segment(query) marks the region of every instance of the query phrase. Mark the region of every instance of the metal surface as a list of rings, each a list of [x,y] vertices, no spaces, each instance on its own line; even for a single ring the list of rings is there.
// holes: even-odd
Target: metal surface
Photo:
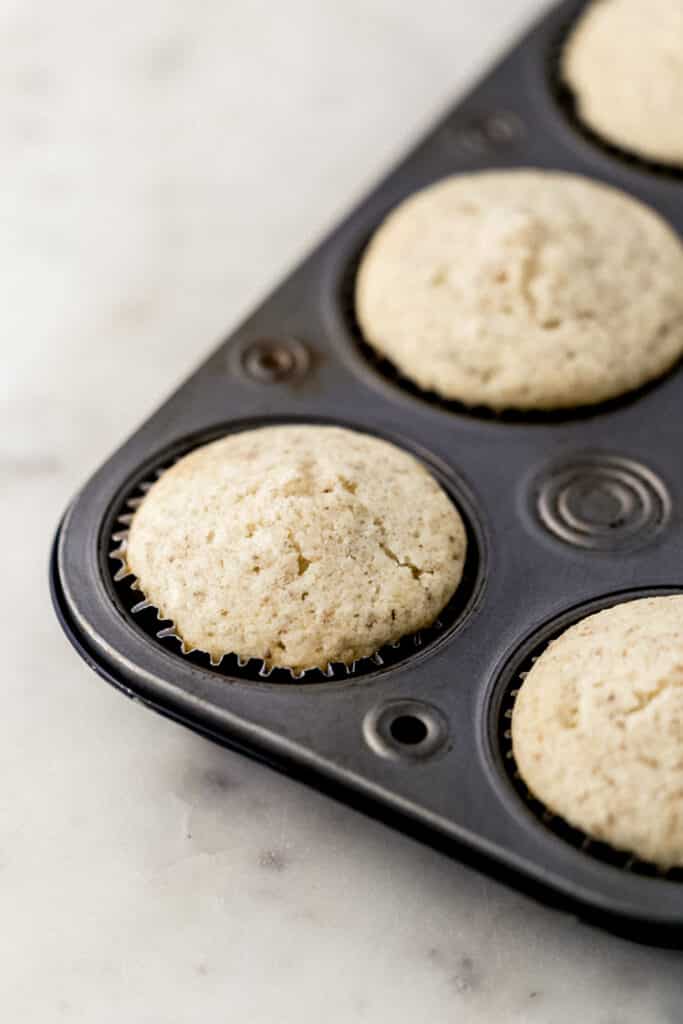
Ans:
[[[73,643],[96,671],[129,695],[215,739],[256,756],[541,897],[645,941],[677,944],[683,942],[683,884],[635,873],[578,848],[529,810],[504,766],[499,726],[511,663],[575,609],[637,592],[683,589],[683,372],[680,368],[653,386],[607,406],[555,416],[482,416],[423,396],[369,356],[360,342],[349,307],[349,287],[360,250],[385,213],[406,195],[446,175],[489,167],[540,166],[577,172],[609,182],[643,199],[683,232],[682,178],[622,158],[576,130],[551,85],[552,58],[562,31],[582,4],[570,1],[551,13],[468,97],[464,99],[83,487],[60,527],[51,573],[55,607]],[[451,492],[467,518],[476,558],[467,600],[429,643],[398,652],[395,660],[347,677],[283,682],[196,662],[151,637],[116,595],[108,555],[114,520],[137,485],[173,457],[210,436],[259,424],[291,421],[340,423],[384,436],[418,454]]]

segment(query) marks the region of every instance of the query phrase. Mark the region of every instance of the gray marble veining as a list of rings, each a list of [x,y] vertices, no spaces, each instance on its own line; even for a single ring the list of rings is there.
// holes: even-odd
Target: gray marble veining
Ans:
[[[0,8],[0,264],[2,375],[0,430],[4,585],[0,597],[5,643],[0,761],[0,992],[7,1021],[161,1024],[212,1021],[288,1024],[324,1021],[597,1024],[679,1024],[683,1019],[683,976],[680,954],[638,947],[575,923],[288,780],[216,747],[124,700],[81,665],[54,623],[45,586],[50,533],[72,491],[314,240],[541,7],[538,0],[398,3],[387,0],[256,2],[165,0],[67,0],[57,5],[8,0]]]

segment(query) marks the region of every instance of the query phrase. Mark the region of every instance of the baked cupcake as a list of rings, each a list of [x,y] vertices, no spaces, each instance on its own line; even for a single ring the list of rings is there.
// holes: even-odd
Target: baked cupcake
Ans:
[[[228,653],[299,671],[338,662],[351,663],[432,624],[456,590],[462,575],[466,550],[466,534],[462,519],[446,493],[418,460],[390,443],[355,431],[325,426],[300,425],[268,427],[232,434],[192,451],[161,476],[144,498],[131,523],[125,554],[126,562],[145,597],[172,623],[186,648],[207,652],[215,662]]]
[[[536,170],[508,170],[449,177],[409,197],[390,214],[371,239],[358,270],[355,299],[358,322],[367,342],[419,387],[468,406],[486,406],[494,410],[558,410],[601,402],[638,388],[669,370],[683,354],[683,243],[658,214],[620,190],[574,175]]]
[[[591,837],[666,869],[683,866],[683,595],[629,601],[588,617],[561,634],[534,663],[517,696],[512,717],[513,752],[520,774],[534,796],[549,809]]]
[[[561,74],[574,95],[578,116],[587,126],[606,141],[652,161],[683,166],[683,4],[678,0],[595,0],[583,13],[571,34],[562,55]]]

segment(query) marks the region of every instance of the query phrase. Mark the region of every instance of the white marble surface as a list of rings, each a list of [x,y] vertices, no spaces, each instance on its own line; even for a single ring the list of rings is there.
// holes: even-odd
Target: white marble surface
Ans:
[[[0,408],[0,477],[5,584],[0,597],[6,646],[0,732],[0,993],[4,1021],[175,1024],[201,1020],[277,1024],[317,1022],[549,1022],[559,1024],[679,1024],[683,1019],[682,959],[676,954],[639,948],[578,924],[250,762],[231,755],[121,698],[82,666],[54,623],[46,590],[46,552],[58,514],[80,481],[189,370],[226,330],[538,8],[539,0],[424,0],[413,6],[388,0],[294,0],[286,4],[224,0],[65,0],[57,4],[5,0],[0,7],[0,300],[3,392]]]

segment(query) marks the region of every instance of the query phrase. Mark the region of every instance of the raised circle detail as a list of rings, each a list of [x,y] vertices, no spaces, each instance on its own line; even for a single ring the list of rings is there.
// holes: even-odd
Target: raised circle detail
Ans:
[[[662,530],[670,517],[671,501],[667,488],[657,475],[640,463],[624,457],[600,454],[587,454],[556,464],[535,480],[532,490],[535,511],[541,523],[553,535],[574,546],[593,550],[620,551],[646,543]]]
[[[521,139],[525,134],[525,126],[519,115],[513,111],[501,110],[490,114],[473,118],[454,129],[454,137],[457,148],[465,154],[475,156],[482,154],[491,148],[509,145]]]
[[[275,384],[304,376],[310,368],[311,358],[307,347],[297,339],[261,337],[244,344],[239,352],[238,364],[244,374],[252,380],[262,384]]]
[[[366,715],[363,724],[364,737],[371,749],[381,756],[393,759],[423,760],[433,757],[447,748],[449,733],[447,720],[440,710],[427,702],[408,699],[390,701],[374,708]]]

